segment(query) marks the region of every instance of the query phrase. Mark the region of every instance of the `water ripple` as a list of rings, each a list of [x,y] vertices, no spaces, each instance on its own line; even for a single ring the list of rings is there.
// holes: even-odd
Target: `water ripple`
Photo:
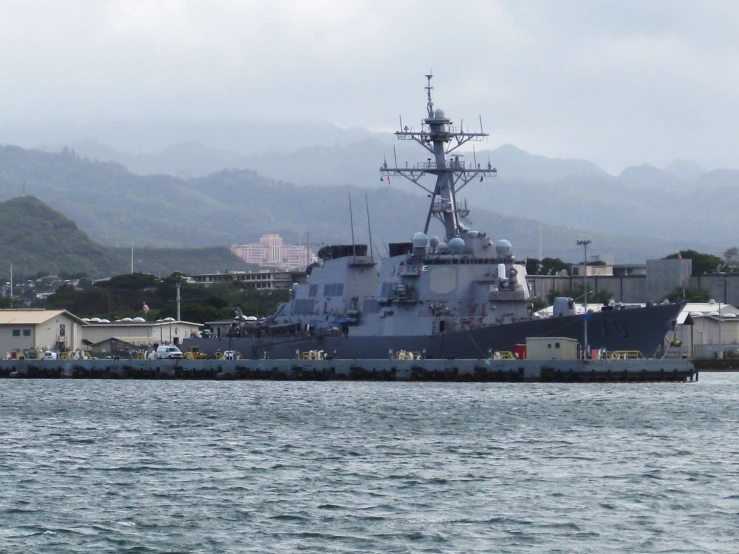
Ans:
[[[0,552],[191,553],[292,552],[734,552],[739,499],[738,434],[739,375],[704,375],[694,384],[596,385],[497,384],[88,381],[4,381],[0,393],[0,413],[5,430],[0,446]]]

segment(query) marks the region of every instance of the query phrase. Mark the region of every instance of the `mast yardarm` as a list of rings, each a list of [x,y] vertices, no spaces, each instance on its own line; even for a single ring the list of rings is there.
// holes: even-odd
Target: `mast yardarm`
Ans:
[[[428,74],[426,87],[427,95],[427,117],[422,121],[420,131],[405,126],[395,133],[399,140],[413,140],[425,148],[431,155],[425,162],[418,163],[414,166],[398,167],[396,158],[395,167],[391,167],[385,162],[379,171],[385,176],[402,176],[429,193],[431,201],[423,232],[428,233],[431,218],[435,217],[444,225],[447,242],[453,238],[458,237],[465,228],[460,220],[470,214],[465,204],[457,203],[457,193],[476,178],[483,179],[484,175],[497,176],[497,170],[489,163],[484,167],[477,163],[469,164],[463,160],[460,154],[451,155],[457,148],[470,141],[481,141],[489,135],[483,132],[481,123],[480,132],[468,132],[454,126],[441,109],[434,109],[431,81],[433,75]],[[420,182],[427,174],[436,175],[435,186],[431,190]]]

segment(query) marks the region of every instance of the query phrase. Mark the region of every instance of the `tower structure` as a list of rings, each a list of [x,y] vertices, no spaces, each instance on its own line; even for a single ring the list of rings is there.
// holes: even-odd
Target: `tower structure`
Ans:
[[[389,167],[386,161],[380,169],[381,173],[386,176],[401,176],[428,192],[431,199],[430,205],[423,232],[427,234],[432,216],[442,222],[445,229],[445,239],[447,243],[467,230],[460,220],[470,214],[465,202],[460,204],[456,194],[477,177],[483,180],[486,175],[497,176],[497,170],[488,162],[485,167],[475,161],[471,163],[465,162],[463,154],[455,153],[459,147],[471,141],[480,141],[489,135],[482,130],[482,124],[479,132],[465,131],[461,126],[455,127],[442,110],[434,107],[431,82],[433,75],[428,73],[426,86],[427,96],[427,117],[422,120],[420,131],[401,124],[401,129],[395,133],[399,140],[413,140],[425,148],[430,154],[426,161],[411,167],[399,167],[395,157],[395,167]],[[420,182],[427,175],[435,175],[435,184],[433,188],[429,188]]]

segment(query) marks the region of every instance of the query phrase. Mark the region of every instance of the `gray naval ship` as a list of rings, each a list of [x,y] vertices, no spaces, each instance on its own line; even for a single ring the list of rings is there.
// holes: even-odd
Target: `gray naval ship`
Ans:
[[[571,313],[540,320],[533,315],[524,262],[515,260],[509,240],[494,240],[485,233],[469,229],[462,222],[469,211],[465,203],[458,202],[457,193],[467,184],[498,173],[490,164],[466,163],[456,149],[468,142],[481,140],[488,135],[483,132],[469,132],[454,126],[443,110],[433,108],[431,75],[427,75],[427,114],[418,130],[405,126],[395,133],[400,140],[413,140],[428,151],[427,162],[405,167],[382,165],[380,170],[383,177],[400,176],[427,190],[431,199],[423,231],[415,234],[410,242],[389,244],[389,257],[377,261],[365,244],[324,246],[317,254],[320,262],[310,265],[308,283],[293,285],[291,299],[261,324],[244,324],[240,311],[228,337],[187,339],[185,346],[198,345],[205,352],[236,350],[246,358],[290,359],[311,351],[321,351],[331,358],[386,359],[401,351],[418,353],[429,358],[485,358],[497,351],[513,351],[516,344],[525,344],[527,337],[570,337],[587,344],[586,353],[596,348],[610,351],[637,350],[649,357],[659,352],[682,307],[672,304],[622,310],[608,309],[583,315]],[[428,236],[431,220],[441,221],[445,237]],[[436,183],[427,188],[420,179],[430,176]]]

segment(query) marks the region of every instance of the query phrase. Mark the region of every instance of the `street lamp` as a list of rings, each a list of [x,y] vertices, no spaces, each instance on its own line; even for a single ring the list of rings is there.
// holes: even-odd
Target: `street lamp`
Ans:
[[[587,292],[587,247],[593,241],[585,239],[587,240],[578,240],[576,245],[584,247],[584,263],[583,280],[584,302],[584,332],[583,341],[584,359],[588,358],[589,351],[588,342],[588,315]]]
[[[719,296],[718,309],[718,335],[719,349],[721,352],[721,357],[723,357],[722,338],[722,331],[721,327],[722,319],[721,310],[722,304]],[[723,287],[723,303],[727,304],[727,275],[721,275],[723,276],[716,280],[717,284],[721,284]]]

